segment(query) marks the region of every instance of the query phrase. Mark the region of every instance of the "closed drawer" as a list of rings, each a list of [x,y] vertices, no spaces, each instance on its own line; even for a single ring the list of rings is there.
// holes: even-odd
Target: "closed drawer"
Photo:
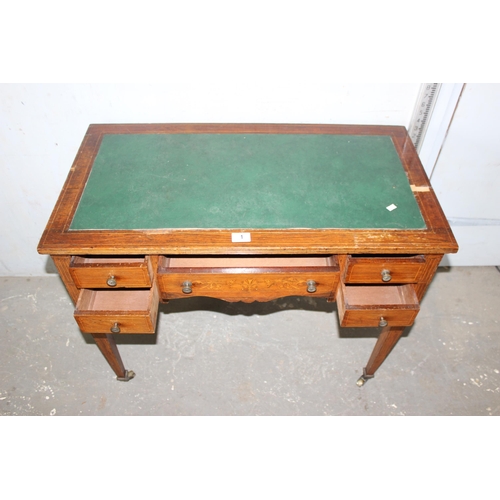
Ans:
[[[157,287],[153,286],[148,290],[91,290],[85,289],[81,291],[76,306],[74,316],[82,332],[87,333],[154,333],[156,325],[159,299]]]
[[[340,323],[342,327],[372,327],[381,325],[381,320],[387,322],[389,326],[410,326],[414,322],[419,310],[419,303],[412,285],[388,286],[346,286],[342,284],[338,287],[337,296],[337,304]]]
[[[372,283],[376,284],[391,283],[418,283],[425,268],[425,257],[421,255],[416,256],[392,257],[349,256],[347,260],[347,267],[344,282],[352,284],[365,284]]]
[[[158,281],[162,299],[166,300],[191,296],[206,296],[231,301],[265,301],[292,295],[333,298],[339,279],[339,270],[337,260],[335,256],[307,257],[272,257],[203,257],[161,258],[158,271]]]
[[[153,274],[149,256],[137,257],[83,257],[75,256],[71,258],[70,267],[70,273],[77,288],[148,288],[151,286]]]

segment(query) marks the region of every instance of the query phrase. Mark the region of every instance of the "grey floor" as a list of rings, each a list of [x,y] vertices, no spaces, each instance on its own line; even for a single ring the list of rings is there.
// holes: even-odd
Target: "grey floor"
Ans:
[[[126,368],[136,371],[136,378],[128,382],[118,382],[90,336],[81,334],[73,319],[73,306],[58,276],[0,278],[0,415],[390,415],[500,415],[500,274],[495,267],[457,268],[440,268],[421,306],[421,311],[413,327],[409,328],[374,378],[360,389],[356,384],[375,342],[377,329],[339,329],[335,305],[322,300],[292,297],[266,303],[242,304],[192,298],[161,305],[157,333],[153,335],[120,337],[119,346]]]

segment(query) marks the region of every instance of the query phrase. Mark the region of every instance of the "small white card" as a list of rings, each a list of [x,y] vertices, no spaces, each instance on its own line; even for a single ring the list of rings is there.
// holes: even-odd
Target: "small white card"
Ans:
[[[392,211],[396,209],[398,207],[394,204],[392,204],[388,206],[385,208],[389,211]]]
[[[247,242],[251,242],[251,233],[245,233],[242,232],[238,233],[232,233],[232,242],[235,243]]]

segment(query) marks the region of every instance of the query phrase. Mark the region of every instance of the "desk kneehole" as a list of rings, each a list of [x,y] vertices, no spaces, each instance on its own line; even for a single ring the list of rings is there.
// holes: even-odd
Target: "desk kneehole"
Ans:
[[[85,289],[81,290],[74,314],[81,331],[85,333],[128,333],[132,334],[139,333],[155,333],[159,301],[157,286],[153,285],[150,289],[142,290],[95,290]]]
[[[228,301],[266,301],[288,296],[311,296],[332,299],[339,281],[339,270],[337,258],[333,256],[279,257],[272,256],[259,257],[160,257],[158,272],[158,281],[162,300],[167,300],[192,296],[202,296],[216,298]]]
[[[345,286],[342,282],[337,291],[337,304],[340,323],[341,327],[372,327],[388,325],[393,326],[408,326],[412,325],[419,311],[419,302],[412,285],[360,286]]]

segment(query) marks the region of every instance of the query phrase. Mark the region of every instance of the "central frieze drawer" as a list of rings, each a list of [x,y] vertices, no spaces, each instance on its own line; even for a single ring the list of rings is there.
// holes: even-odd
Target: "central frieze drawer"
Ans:
[[[87,257],[73,256],[70,263],[70,273],[77,288],[146,288],[150,287],[152,283],[153,273],[149,256],[135,257]]]
[[[162,300],[195,296],[206,296],[231,301],[265,301],[292,295],[333,298],[339,279],[339,267],[335,256],[275,257],[161,257],[159,262],[158,279]]]
[[[157,287],[153,286],[147,290],[81,290],[74,314],[76,320],[82,332],[87,333],[154,333],[156,325],[159,301]]]
[[[418,283],[425,268],[425,258],[423,255],[399,257],[395,256],[386,257],[382,256],[373,257],[369,256],[348,256],[346,272],[344,282],[351,284],[366,284],[371,283],[375,284],[394,283]]]

